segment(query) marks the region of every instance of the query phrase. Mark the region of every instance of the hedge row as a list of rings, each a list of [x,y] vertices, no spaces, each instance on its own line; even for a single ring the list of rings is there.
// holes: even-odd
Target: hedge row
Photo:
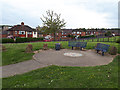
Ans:
[[[0,42],[5,43],[14,43],[14,40],[12,39],[7,39],[5,38],[0,40],[3,40],[1,41]]]
[[[95,35],[91,35],[87,36],[81,36],[78,38],[88,38],[95,37]]]
[[[19,43],[30,42],[39,41],[43,41],[43,38],[16,38],[15,42],[13,39],[8,39],[4,38],[3,40],[2,38],[2,43]]]

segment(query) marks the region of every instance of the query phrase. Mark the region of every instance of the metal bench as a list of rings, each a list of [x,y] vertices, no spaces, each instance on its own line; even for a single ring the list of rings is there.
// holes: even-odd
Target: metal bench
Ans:
[[[99,43],[96,44],[98,45],[94,48],[97,50],[97,54],[99,51],[102,51],[102,56],[104,56],[104,52],[107,52],[110,46],[110,45],[103,44]]]
[[[73,49],[73,47],[80,47],[80,50],[82,50],[82,48],[85,48],[87,44],[87,42],[83,42],[73,41],[69,41],[68,44],[68,46],[72,46],[72,51]]]

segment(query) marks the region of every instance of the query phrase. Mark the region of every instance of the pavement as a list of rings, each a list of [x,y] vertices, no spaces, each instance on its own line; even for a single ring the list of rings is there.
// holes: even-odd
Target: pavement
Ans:
[[[34,70],[52,65],[65,66],[79,66],[77,67],[93,66],[104,65],[108,64],[112,61],[114,57],[106,53],[105,56],[103,56],[100,54],[96,53],[96,51],[92,50],[83,50],[85,51],[76,50],[62,49],[58,51],[57,51],[50,49],[51,50],[46,50],[40,51],[40,52],[33,55],[33,59],[31,60],[26,61],[14,64],[3,66],[0,67],[0,70],[2,70],[2,76],[0,76],[2,78],[12,76],[19,74],[21,74]],[[79,53],[83,55],[78,57],[65,56],[64,53]]]

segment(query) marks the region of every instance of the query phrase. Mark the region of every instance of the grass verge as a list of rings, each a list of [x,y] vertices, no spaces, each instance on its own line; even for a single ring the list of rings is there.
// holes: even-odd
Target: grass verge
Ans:
[[[21,75],[17,75],[12,77],[4,78],[3,77],[3,82],[2,84],[3,88],[118,88],[118,61],[120,58],[120,56],[117,56],[110,64],[101,66],[87,67],[74,67],[56,66],[50,66],[43,68],[38,69]]]

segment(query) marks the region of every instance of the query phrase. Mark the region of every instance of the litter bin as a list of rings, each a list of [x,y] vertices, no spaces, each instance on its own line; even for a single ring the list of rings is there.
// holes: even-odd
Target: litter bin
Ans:
[[[58,50],[60,50],[60,43],[56,43],[55,45],[55,49]]]

